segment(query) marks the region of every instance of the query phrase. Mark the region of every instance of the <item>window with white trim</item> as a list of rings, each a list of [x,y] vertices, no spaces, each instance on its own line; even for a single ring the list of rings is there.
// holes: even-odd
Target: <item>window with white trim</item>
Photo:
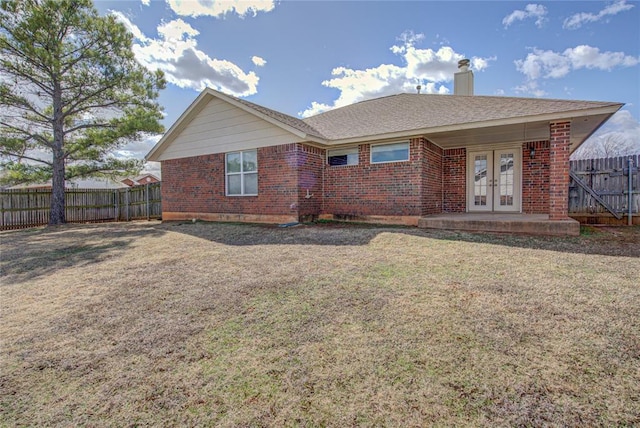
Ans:
[[[358,147],[351,147],[353,148],[330,150],[327,151],[327,163],[332,166],[358,165],[359,161],[358,156]]]
[[[248,151],[234,152],[226,154],[226,196],[256,196],[258,193],[258,175],[257,150],[250,150]]]
[[[400,143],[373,145],[371,147],[371,163],[381,163],[392,162],[409,161],[409,142],[402,142]]]

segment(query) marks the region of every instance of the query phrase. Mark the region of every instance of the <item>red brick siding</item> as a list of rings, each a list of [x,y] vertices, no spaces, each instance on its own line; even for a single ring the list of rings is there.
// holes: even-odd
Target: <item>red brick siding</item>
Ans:
[[[522,148],[522,209],[523,213],[534,214],[549,214],[549,141],[538,141],[536,142],[523,143]],[[533,160],[530,155],[530,151],[533,146],[535,153]]]
[[[422,199],[422,215],[442,213],[443,195],[443,149],[427,140],[422,140],[423,147],[422,168],[422,188],[423,192]]]
[[[258,196],[225,196],[225,154],[208,155],[163,161],[162,166],[163,185],[162,187],[163,211],[170,212],[236,213],[272,215],[279,214],[297,214],[298,198],[297,143],[258,149]]]
[[[444,150],[443,155],[443,174],[443,212],[451,212],[453,213],[466,211],[466,149],[462,148],[454,149]]]
[[[570,143],[570,130],[571,126],[570,122],[556,122],[550,124],[550,153],[549,182],[549,218],[552,220],[560,220],[568,218],[569,167]]]
[[[308,220],[316,218],[321,212],[322,208],[323,170],[326,159],[325,150],[301,144],[298,144],[297,159],[296,165],[299,165],[298,176],[298,207],[299,215],[301,220]],[[312,197],[307,197],[307,189],[310,196]]]
[[[166,160],[161,163],[163,181],[161,186],[162,198],[162,210],[166,212],[214,212],[213,208],[217,206],[220,193],[224,194],[224,155],[218,154],[178,159]]]
[[[370,144],[363,144],[359,146],[359,165],[347,166],[328,166],[325,162],[324,196],[323,213],[344,216],[392,215],[397,216],[416,216],[421,215],[422,207],[422,159],[423,153],[421,139],[411,139],[410,144],[410,160],[406,162],[397,162],[377,164],[370,164]]]

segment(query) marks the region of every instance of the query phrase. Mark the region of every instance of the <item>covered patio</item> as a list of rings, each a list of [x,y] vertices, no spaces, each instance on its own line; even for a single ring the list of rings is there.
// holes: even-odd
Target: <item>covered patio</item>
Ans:
[[[421,217],[418,222],[419,228],[493,232],[497,232],[538,235],[571,236],[578,236],[580,232],[580,225],[578,221],[570,218],[559,220],[550,220],[548,214],[498,213],[443,213]]]

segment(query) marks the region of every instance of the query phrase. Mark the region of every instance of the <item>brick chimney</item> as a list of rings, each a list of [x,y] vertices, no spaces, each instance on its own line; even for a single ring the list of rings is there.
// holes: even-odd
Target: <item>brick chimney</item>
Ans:
[[[463,59],[458,62],[459,71],[454,74],[454,95],[473,95],[474,89],[474,79],[473,72],[469,69],[470,59]]]

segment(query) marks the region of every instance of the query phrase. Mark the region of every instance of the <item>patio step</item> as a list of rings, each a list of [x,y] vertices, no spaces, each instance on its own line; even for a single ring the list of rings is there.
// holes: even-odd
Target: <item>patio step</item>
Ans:
[[[559,220],[549,220],[548,215],[540,214],[487,214],[461,213],[459,214],[440,214],[423,217],[418,220],[418,227],[423,228],[453,230],[494,232],[537,235],[570,236],[578,236],[580,232],[580,223],[573,219]]]

